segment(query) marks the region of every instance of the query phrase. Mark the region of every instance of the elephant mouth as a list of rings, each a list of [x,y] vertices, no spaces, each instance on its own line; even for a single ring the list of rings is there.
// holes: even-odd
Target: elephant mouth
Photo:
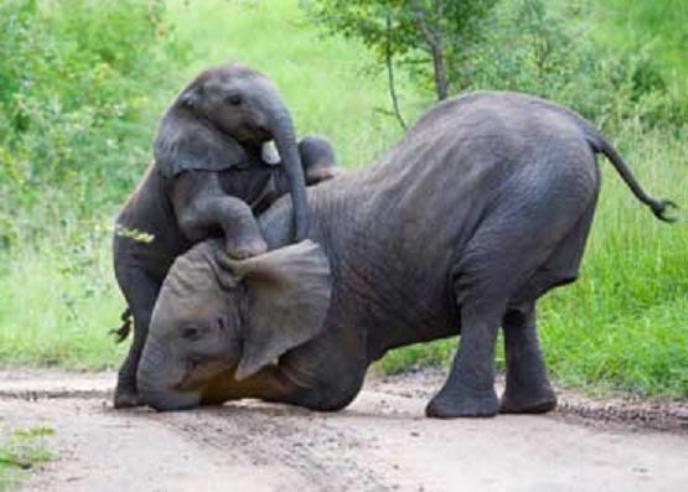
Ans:
[[[266,142],[272,139],[273,135],[269,128],[261,125],[254,125],[251,127],[251,131],[255,137],[255,141],[262,143]]]
[[[159,411],[178,411],[190,409],[199,406],[201,399],[201,393],[198,391],[178,391],[174,389],[167,389],[163,386],[150,381],[153,379],[141,374],[138,381],[140,393],[144,402],[153,408]]]

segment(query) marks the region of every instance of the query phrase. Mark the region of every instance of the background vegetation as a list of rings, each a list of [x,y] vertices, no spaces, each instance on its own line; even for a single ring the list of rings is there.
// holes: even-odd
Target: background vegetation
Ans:
[[[345,165],[355,167],[371,162],[402,134],[397,121],[391,115],[384,62],[357,37],[333,35],[330,23],[312,14],[316,2],[291,0],[59,0],[51,1],[7,0],[0,5],[0,289],[0,364],[58,365],[75,368],[101,368],[116,365],[124,352],[108,335],[124,305],[111,274],[110,237],[114,214],[150,162],[156,120],[180,87],[202,67],[235,58],[263,70],[277,82],[293,112],[300,133],[317,132],[331,136]],[[652,192],[688,206],[688,61],[685,51],[688,4],[679,0],[575,0],[569,1],[499,0],[480,21],[480,36],[471,37],[470,54],[462,64],[458,85],[450,88],[516,89],[544,95],[574,108],[601,126],[619,148],[643,184]],[[540,331],[550,367],[562,383],[688,398],[688,233],[685,222],[671,227],[659,223],[635,201],[607,163],[600,160],[605,184],[579,283],[550,294],[540,306]],[[401,63],[396,74],[400,110],[410,123],[435,100],[435,87],[423,72]],[[448,362],[457,343],[454,339],[393,351],[379,366],[387,371]]]

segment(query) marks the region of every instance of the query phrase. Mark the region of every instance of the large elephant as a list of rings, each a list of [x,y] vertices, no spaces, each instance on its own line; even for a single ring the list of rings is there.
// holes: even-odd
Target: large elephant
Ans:
[[[664,221],[670,201],[656,201],[645,194],[612,146],[585,119],[562,107],[535,97],[507,92],[479,92],[443,102],[427,113],[377,165],[333,180],[308,191],[312,215],[307,241],[288,246],[292,204],[286,199],[279,200],[258,220],[271,251],[243,261],[228,258],[217,241],[202,242],[176,261],[164,283],[153,316],[138,375],[143,400],[158,410],[174,410],[246,397],[285,402],[321,410],[341,409],[357,395],[368,365],[394,347],[460,334],[460,343],[448,379],[426,408],[428,417],[489,416],[502,412],[548,412],[557,402],[548,380],[536,333],[535,304],[548,289],[575,281],[597,200],[600,180],[595,154],[604,153],[640,200]],[[506,353],[506,387],[500,403],[494,390],[494,351],[498,327],[503,327]]]
[[[302,239],[309,228],[303,165],[305,169],[308,184],[330,178],[334,157],[330,143],[320,137],[306,137],[297,143],[290,115],[272,82],[258,72],[238,64],[228,64],[204,71],[181,92],[162,118],[155,144],[155,160],[117,219],[117,231],[114,241],[115,274],[129,307],[120,334],[123,339],[129,331],[127,317],[134,315],[134,341],[120,370],[115,397],[115,407],[133,406],[138,403],[135,376],[151,313],[161,284],[174,259],[196,242],[214,234],[224,235],[226,252],[234,257],[244,258],[265,252],[266,246],[253,215],[290,190],[294,205],[292,213],[295,239]],[[263,158],[269,142],[273,139],[282,160],[281,165],[269,165]],[[147,237],[153,241],[141,241]]]

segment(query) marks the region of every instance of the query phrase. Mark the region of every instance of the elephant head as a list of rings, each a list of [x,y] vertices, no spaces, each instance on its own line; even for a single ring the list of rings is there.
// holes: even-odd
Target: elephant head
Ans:
[[[137,378],[140,394],[144,402],[159,410],[176,410],[196,406],[202,402],[204,385],[217,375],[227,372],[239,381],[252,375],[287,351],[315,337],[322,329],[330,303],[331,281],[328,259],[317,244],[308,240],[244,260],[233,260],[223,254],[220,242],[210,240],[199,244],[176,260],[163,284],[153,312],[148,335],[139,367]]]
[[[187,110],[206,125],[213,127],[222,134],[231,137],[239,144],[232,147],[237,154],[242,153],[244,148],[260,148],[273,139],[280,156],[288,179],[293,203],[294,238],[298,241],[305,238],[308,228],[308,207],[306,199],[305,180],[296,140],[292,119],[275,86],[268,78],[254,70],[239,64],[233,63],[209,69],[203,72],[182,91],[177,100],[176,104]],[[226,155],[233,152],[231,147],[223,146],[219,157],[224,163],[241,161],[241,156]],[[207,152],[206,160],[213,159],[212,152]]]

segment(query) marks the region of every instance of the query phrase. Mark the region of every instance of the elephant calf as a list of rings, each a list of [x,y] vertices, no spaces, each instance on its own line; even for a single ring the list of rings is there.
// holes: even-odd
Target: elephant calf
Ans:
[[[334,153],[328,141],[319,137],[306,137],[297,143],[290,115],[271,81],[254,70],[237,64],[230,64],[206,70],[184,89],[163,116],[155,143],[155,160],[117,219],[117,233],[114,240],[115,275],[134,319],[134,339],[128,355],[120,370],[115,396],[115,407],[133,406],[138,403],[135,375],[153,307],[161,284],[174,259],[195,243],[212,235],[223,235],[225,252],[236,258],[246,258],[266,251],[266,245],[253,216],[289,190],[295,207],[292,213],[296,239],[303,238],[308,228],[308,213],[304,186],[333,177]],[[273,138],[282,160],[281,165],[268,165],[263,159],[265,144]],[[149,234],[153,242],[135,240],[142,232]],[[128,331],[128,321],[119,332],[123,339]]]
[[[271,251],[245,260],[229,259],[216,239],[200,243],[175,262],[164,283],[154,310],[138,376],[142,398],[155,409],[172,410],[248,397],[294,404],[321,410],[335,410],[348,404],[360,389],[367,366],[391,348],[460,334],[460,344],[446,383],[425,409],[431,417],[490,416],[502,412],[544,412],[555,408],[556,399],[548,380],[536,333],[536,302],[547,290],[576,280],[601,184],[595,154],[605,154],[639,200],[664,221],[669,201],[656,201],[645,194],[611,145],[586,120],[562,107],[535,97],[505,92],[479,92],[443,102],[427,113],[378,164],[308,190],[308,199],[312,213],[306,241],[288,246],[292,203],[287,199],[278,200],[258,221]],[[500,403],[494,391],[494,353],[498,327],[504,330],[506,358],[506,387]]]

